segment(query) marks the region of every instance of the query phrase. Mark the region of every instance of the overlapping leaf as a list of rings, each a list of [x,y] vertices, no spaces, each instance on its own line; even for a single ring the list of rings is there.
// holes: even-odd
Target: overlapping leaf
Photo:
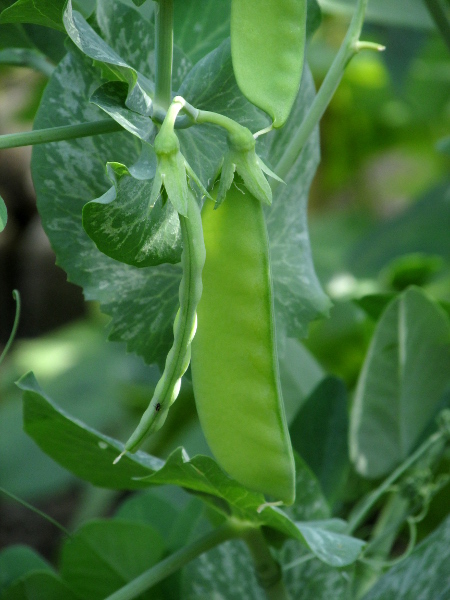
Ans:
[[[65,413],[44,396],[33,375],[29,374],[18,383],[24,394],[24,425],[27,432],[44,451],[63,466],[92,483],[118,489],[135,489],[152,485],[178,485],[198,494],[209,502],[213,507],[226,515],[232,514],[241,519],[272,528],[307,545],[319,559],[333,566],[345,566],[357,560],[363,545],[361,541],[342,534],[346,523],[335,519],[317,522],[293,522],[285,512],[265,503],[264,497],[258,493],[251,492],[227,476],[212,458],[198,455],[190,459],[183,448],[176,449],[165,462],[141,452],[131,455],[125,455],[116,466],[112,461],[123,448],[122,444],[98,433]],[[313,478],[299,461],[299,488],[304,485],[305,479]],[[316,500],[320,499],[320,493],[316,487]]]
[[[447,315],[418,288],[410,288],[392,301],[382,315],[376,329],[361,372],[351,413],[350,442],[351,457],[358,471],[368,477],[379,477],[385,475],[410,454],[438,411],[446,388],[450,383],[450,325]]]

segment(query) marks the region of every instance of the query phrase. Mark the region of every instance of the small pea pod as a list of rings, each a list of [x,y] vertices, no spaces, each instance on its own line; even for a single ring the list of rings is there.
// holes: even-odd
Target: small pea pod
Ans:
[[[238,85],[244,95],[254,104],[269,114],[273,121],[273,127],[277,128],[282,126],[288,118],[300,85],[304,56],[306,33],[306,10],[307,0],[232,0],[231,15],[231,47],[233,67]]]
[[[158,383],[148,408],[144,413],[138,426],[126,443],[122,453],[115,462],[127,451],[132,452],[136,450],[147,435],[159,429],[166,419],[169,408],[178,396],[181,384],[181,378],[189,365],[191,353],[191,343],[195,334],[197,322],[196,309],[202,293],[202,271],[205,260],[205,251],[200,210],[192,193],[188,191],[187,200],[187,217],[179,215],[182,235],[183,249],[181,260],[183,272],[179,290],[180,306],[174,322],[174,343],[167,356],[164,371]]]
[[[224,203],[215,212],[213,202],[206,200],[202,212],[202,216],[206,250],[206,260],[203,272],[203,293],[198,308],[198,332],[193,342],[191,367],[196,404],[202,428],[209,445],[219,464],[234,478],[246,487],[269,495],[290,505],[295,499],[295,471],[293,455],[282,402],[275,342],[272,288],[271,284],[267,232],[261,203],[245,189],[245,195],[233,185],[228,192]]]

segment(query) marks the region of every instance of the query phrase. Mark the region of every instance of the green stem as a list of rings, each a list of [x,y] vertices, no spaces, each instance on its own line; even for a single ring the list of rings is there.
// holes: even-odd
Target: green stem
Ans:
[[[13,290],[13,297],[16,303],[16,310],[15,317],[12,330],[8,340],[0,356],[0,365],[8,352],[10,347],[14,341],[17,330],[19,323],[20,317],[21,303],[20,296],[18,290]]]
[[[61,141],[77,138],[116,132],[122,130],[121,125],[111,119],[107,119],[97,121],[57,127],[49,128],[27,132],[11,134],[0,136],[0,150],[3,149]]]
[[[359,50],[357,45],[362,28],[368,0],[359,0],[348,30],[343,42],[303,122],[287,146],[278,164],[274,166],[274,170],[280,178],[285,179],[298,157],[304,145],[321,118],[331,100],[349,61]]]
[[[354,532],[357,527],[361,524],[377,502],[388,490],[392,484],[402,476],[410,467],[430,450],[434,446],[438,444],[445,445],[445,436],[440,430],[427,439],[416,451],[385,479],[383,483],[370,494],[366,498],[355,510],[348,521],[346,533],[350,534]]]
[[[285,586],[280,565],[276,562],[271,553],[268,545],[260,529],[250,528],[241,535],[247,545],[252,557],[258,582],[264,591],[268,600],[289,600],[290,596]]]
[[[181,568],[191,561],[220,544],[239,535],[241,530],[229,522],[228,522],[197,540],[191,544],[182,548],[166,558],[106,598],[105,600],[130,600],[137,597],[144,592]]]
[[[423,0],[430,14],[434,21],[436,26],[440,33],[444,41],[450,50],[450,21],[447,13],[442,4],[441,0]]]
[[[156,4],[156,25],[155,48],[156,57],[155,80],[155,95],[154,102],[156,111],[163,109],[167,110],[171,102],[172,84],[173,42],[173,0],[160,0]]]

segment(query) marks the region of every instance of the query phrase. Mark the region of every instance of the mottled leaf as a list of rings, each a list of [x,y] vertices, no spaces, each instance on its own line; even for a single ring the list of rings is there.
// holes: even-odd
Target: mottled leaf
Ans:
[[[331,302],[324,293],[315,273],[309,239],[307,220],[307,204],[309,189],[319,161],[319,147],[318,130],[316,129],[311,135],[285,180],[287,185],[278,184],[274,194],[272,206],[265,208],[268,231],[273,282],[277,329],[290,337],[306,337],[309,322],[328,313]],[[313,79],[309,70],[305,64],[300,91],[286,125],[279,131],[269,133],[261,138],[260,146],[266,160],[275,173],[290,138],[299,127],[315,95]]]
[[[367,477],[380,477],[386,474],[407,457],[420,440],[421,436],[438,411],[445,389],[450,383],[450,322],[444,311],[431,300],[418,288],[410,288],[392,301],[381,316],[373,337],[359,378],[351,414],[350,439],[350,454],[358,472]]]
[[[450,516],[414,550],[411,555],[390,569],[363,598],[363,600],[414,600],[445,600],[450,597],[450,575],[449,571],[450,557]]]
[[[144,146],[144,158],[150,154],[146,174],[141,173],[142,158],[130,171],[123,165],[112,163],[108,164],[108,171],[114,184],[103,196],[86,204],[83,209],[83,227],[102,253],[121,262],[141,268],[164,263],[178,263],[181,255],[181,240],[178,215],[170,202],[164,202],[161,195],[153,207],[150,202],[156,162],[152,147]],[[141,175],[141,180],[135,177]]]
[[[125,129],[145,142],[151,141],[155,133],[155,126],[150,118],[139,114],[131,110],[126,106],[126,102],[128,94],[128,84],[124,82],[114,81],[103,84],[95,91],[89,100],[109,115]]]

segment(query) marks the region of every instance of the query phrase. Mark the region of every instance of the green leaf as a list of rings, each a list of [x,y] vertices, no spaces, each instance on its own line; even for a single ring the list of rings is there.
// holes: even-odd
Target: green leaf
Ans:
[[[81,219],[82,206],[88,201],[100,197],[111,187],[104,174],[104,162],[109,159],[128,165],[133,163],[137,156],[134,136],[124,133],[81,139],[34,148],[32,164],[33,178],[37,190],[39,211],[46,231],[57,254],[58,264],[67,271],[71,281],[83,286],[86,298],[99,300],[103,311],[112,317],[112,331],[109,339],[127,342],[127,349],[143,356],[146,362],[163,362],[173,340],[172,326],[177,308],[180,271],[178,267],[154,267],[151,271],[139,270],[119,263],[101,254],[82,228]],[[46,89],[43,101],[35,122],[36,128],[96,120],[103,117],[101,112],[86,101],[102,82],[94,69],[78,53],[67,56],[56,69]],[[232,117],[238,114],[249,125],[257,127],[261,124],[261,114],[239,95],[234,81],[228,44],[227,48],[221,48],[208,58],[202,76],[196,68],[185,82],[186,97],[201,107],[220,110]],[[189,155],[189,162],[205,184],[212,180],[219,167],[221,155],[220,142],[225,146],[225,136],[215,128],[202,126],[180,132],[181,144],[184,152]],[[139,65],[149,58],[139,56],[139,49],[125,39],[121,54],[126,58],[131,54]],[[208,105],[206,91],[210,86],[217,89],[217,95],[212,97]],[[142,19],[141,27],[148,27],[148,23]],[[72,106],[69,114],[66,106]],[[221,56],[225,62],[221,67]]]
[[[270,255],[273,280],[276,321],[278,334],[293,337],[306,337],[308,330],[308,326],[311,321],[328,313],[331,303],[323,291],[314,270],[307,223],[307,204],[309,189],[319,161],[319,143],[317,128],[311,135],[286,179],[286,185],[279,185],[275,191],[272,206],[265,209],[269,238]],[[305,63],[299,94],[286,124],[281,130],[263,136],[258,150],[276,173],[276,164],[281,158],[289,140],[301,123],[315,95],[313,79]]]
[[[450,384],[450,323],[446,314],[418,288],[410,288],[391,302],[381,317],[376,329],[361,372],[351,413],[350,440],[350,454],[358,472],[367,477],[380,477],[386,474],[407,457],[420,440],[421,436],[436,414],[446,387]]]
[[[102,600],[155,564],[161,559],[164,551],[164,544],[161,536],[151,525],[130,521],[114,519],[92,521],[81,527],[63,546],[61,560],[61,576],[77,594],[85,600]]]
[[[98,486],[113,489],[141,489],[147,487],[142,481],[134,479],[148,474],[149,468],[154,469],[160,468],[164,463],[160,460],[139,452],[133,455],[125,455],[117,465],[113,465],[113,461],[123,449],[123,445],[109,437],[103,435],[71,418],[63,411],[57,407],[44,395],[32,373],[29,373],[19,380],[18,385],[23,392],[24,412],[24,430],[49,456],[76,475]]]
[[[14,4],[3,11],[0,16],[0,23],[31,23],[41,25],[63,31],[64,29],[62,22],[62,13],[65,0],[19,0]]]
[[[0,232],[6,227],[7,221],[7,209],[3,199],[2,199],[0,195]]]
[[[187,2],[183,0],[175,0],[174,15],[174,36],[175,42],[189,57],[195,63],[219,46],[229,35],[229,27],[231,0],[191,0]]]
[[[396,0],[393,2],[390,0],[371,0],[367,8],[365,20],[371,22],[394,26],[409,27],[413,27],[423,29],[429,29],[434,27],[433,22],[428,12],[424,3],[420,0]],[[323,12],[350,15],[354,13],[356,0],[318,0]]]
[[[178,215],[171,202],[163,202],[162,195],[152,208],[150,203],[153,181],[149,179],[155,172],[155,159],[153,151],[150,146],[143,146],[143,158],[130,171],[123,165],[113,163],[108,165],[108,170],[114,186],[101,197],[86,204],[83,209],[83,227],[102,253],[121,262],[141,268],[162,263],[178,263],[181,255],[181,240]],[[141,176],[149,181],[139,180],[134,176]]]
[[[344,384],[340,379],[333,377],[327,377],[317,387],[299,411],[295,419],[290,426],[290,432],[293,446],[306,462],[318,478],[326,497],[333,499],[341,486],[347,469],[348,463],[347,433],[348,429],[347,402],[347,392]]]
[[[365,542],[342,533],[346,530],[347,523],[339,519],[330,519],[324,521],[297,523],[297,525],[311,551],[321,560],[328,565],[335,567],[342,567],[347,566],[355,562],[360,555]]]
[[[24,426],[26,431],[43,450],[64,467],[95,485],[119,489],[136,489],[150,485],[177,485],[197,493],[217,511],[227,516],[231,513],[238,518],[274,529],[305,544],[322,560],[330,564],[348,564],[356,559],[356,547],[361,548],[361,542],[342,535],[341,531],[345,525],[344,521],[322,522],[311,525],[313,531],[307,528],[305,536],[301,529],[307,522],[294,523],[285,512],[266,503],[262,494],[251,492],[231,479],[224,473],[213,459],[199,455],[190,459],[184,449],[180,448],[174,451],[165,462],[141,452],[131,455],[126,455],[115,465],[111,462],[123,448],[122,444],[95,431],[77,420],[71,418],[42,394],[33,376],[29,374],[17,383],[24,392]],[[301,497],[312,497],[316,503],[320,498],[318,487],[301,492]],[[311,480],[311,475],[302,467],[300,471],[300,481]],[[330,551],[322,550],[320,544],[324,538],[330,541]]]
[[[48,571],[33,571],[14,583],[2,593],[2,600],[35,600],[39,599],[52,600],[80,600],[78,596],[55,574]]]
[[[325,374],[323,369],[311,353],[296,339],[286,338],[283,342],[278,342],[278,354],[281,386],[287,421],[289,425],[294,419],[298,411],[308,397],[323,378]]]
[[[155,128],[151,119],[143,116],[131,110],[126,106],[126,102],[128,95],[128,84],[124,82],[114,81],[101,85],[94,93],[89,100],[103,110],[125,129],[145,142],[151,141],[155,132]]]
[[[41,72],[45,75],[49,76],[53,70],[53,65],[46,59],[45,55],[36,49],[22,48],[12,48],[4,50],[0,50],[0,64],[6,64],[31,68]]]
[[[75,45],[87,56],[94,60],[98,66],[103,65],[103,76],[110,72],[112,78],[128,83],[128,93],[125,105],[132,110],[144,116],[150,116],[152,103],[151,96],[154,91],[154,84],[142,74],[132,67],[99,36],[79,13],[72,10],[72,1],[68,0],[64,13],[64,25],[67,33]],[[115,18],[120,19],[121,25],[125,30],[133,30],[133,40],[134,44],[139,42],[143,45],[142,52],[148,45],[150,36],[142,30],[135,31],[132,29],[134,12],[123,6],[121,11],[118,4],[118,13]]]
[[[37,570],[47,570],[52,573],[52,567],[38,554],[28,546],[20,545],[14,545],[6,548],[0,552],[0,593],[8,587],[12,585],[17,579],[21,578],[29,572]]]
[[[444,600],[450,596],[450,581],[448,567],[450,560],[450,516],[414,550],[411,555],[390,569],[374,586],[364,597],[363,600],[415,600],[422,599]]]

